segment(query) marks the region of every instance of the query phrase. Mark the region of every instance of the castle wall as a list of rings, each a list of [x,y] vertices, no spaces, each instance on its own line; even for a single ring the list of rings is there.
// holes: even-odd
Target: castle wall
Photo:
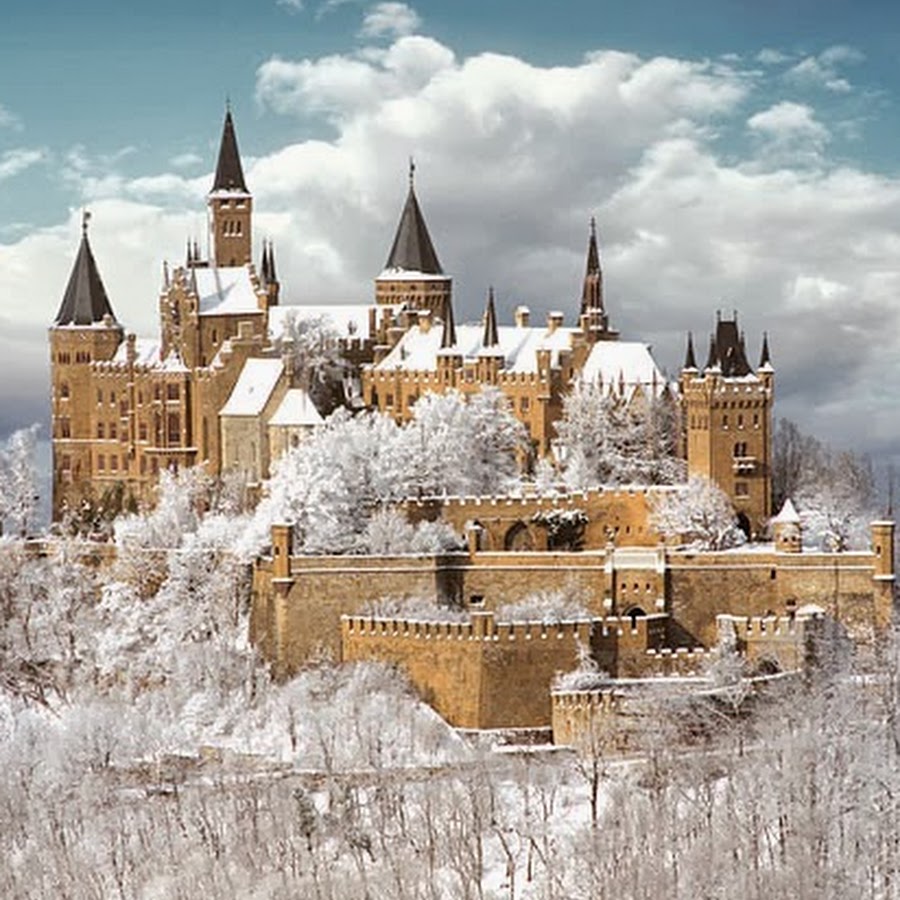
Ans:
[[[588,620],[548,625],[534,622],[498,623],[491,612],[473,613],[469,623],[422,622],[346,617],[341,622],[342,654],[345,660],[376,660],[402,666],[423,698],[454,727],[486,729],[547,727],[550,723],[550,686],[556,674],[576,667],[580,648],[589,645],[591,625]]]

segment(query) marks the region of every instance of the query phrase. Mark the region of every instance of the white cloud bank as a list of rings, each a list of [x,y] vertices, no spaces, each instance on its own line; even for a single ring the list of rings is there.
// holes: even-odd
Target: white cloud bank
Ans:
[[[265,109],[281,115],[326,117],[334,136],[295,143],[247,164],[247,180],[256,197],[257,237],[274,236],[286,296],[291,302],[371,299],[372,281],[384,262],[404,196],[407,158],[416,157],[418,192],[443,265],[455,277],[458,319],[479,317],[488,284],[496,285],[502,317],[524,301],[539,315],[554,307],[576,316],[589,217],[596,213],[600,225],[609,312],[625,336],[650,341],[663,362],[676,370],[688,328],[701,345],[718,309],[739,309],[752,353],[758,352],[761,331],[768,330],[778,373],[779,411],[826,437],[900,456],[893,393],[881,386],[900,377],[900,326],[896,299],[900,290],[900,182],[828,160],[829,124],[817,110],[785,98],[766,102],[754,95],[756,74],[728,64],[598,51],[575,65],[544,66],[491,52],[460,59],[450,48],[424,35],[404,35],[388,46],[306,60],[271,59],[258,68],[257,97]],[[92,174],[87,166],[80,175],[86,196],[92,197],[94,248],[115,308],[128,326],[154,331],[160,257],[180,259],[186,235],[203,235],[202,192],[210,181],[167,174],[135,179]],[[77,243],[77,215],[69,223],[0,247],[0,289],[30,372],[46,367],[45,329],[56,309]],[[717,134],[730,124],[751,137],[742,151],[720,149]],[[852,60],[834,53],[815,57],[827,69]],[[238,130],[251,127],[251,117],[236,111]]]

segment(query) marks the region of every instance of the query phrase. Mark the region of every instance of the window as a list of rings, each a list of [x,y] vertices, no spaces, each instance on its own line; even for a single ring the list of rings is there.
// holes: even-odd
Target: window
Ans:
[[[744,427],[744,419],[743,414],[739,414],[737,418],[737,425],[740,430]]]
[[[114,391],[111,391],[109,395],[109,401],[110,405],[115,405],[116,399],[116,395]]]
[[[142,405],[144,401],[143,395],[143,391],[138,391],[137,399],[138,405]]]
[[[67,471],[71,470],[71,457],[68,455],[62,455],[61,460],[61,466],[62,470]]]
[[[521,412],[527,412],[530,407],[530,398],[527,396],[520,397],[519,406]]]
[[[98,421],[97,426],[97,439],[104,439],[105,435],[104,430],[104,424]]]
[[[70,391],[68,382],[62,382],[60,385],[60,399],[68,399],[70,395]]]
[[[729,422],[728,415],[724,413],[722,420],[722,424],[724,428],[728,428],[729,426]]]
[[[102,390],[98,389],[97,392],[97,402],[98,404],[102,404],[103,400],[103,394]]]
[[[739,442],[734,444],[734,450],[733,454],[735,458],[746,457],[747,455],[747,446],[746,442]]]
[[[97,471],[105,471],[105,456],[102,454],[98,454],[97,459]]]
[[[161,399],[161,386],[158,384],[154,386],[154,399],[158,401]]]
[[[392,407],[394,402],[394,398],[392,393],[388,393],[385,397],[385,403],[387,407]]]
[[[735,498],[745,498],[749,497],[749,486],[747,482],[743,481],[735,482]]]
[[[158,472],[159,467],[158,460],[155,456],[151,460],[151,471],[155,476]]]
[[[64,438],[71,438],[70,421],[68,417],[59,418],[59,437]]]
[[[180,441],[180,417],[176,414],[170,414],[167,418],[167,439],[169,444],[178,444]]]
[[[115,421],[109,423],[109,427],[108,431],[109,439],[113,440],[117,438],[117,426]]]
[[[146,457],[141,456],[140,461],[140,474],[142,475],[146,474]]]
[[[110,455],[110,471],[118,471],[118,457],[115,455]]]
[[[760,424],[759,415],[758,413],[754,413],[753,418],[753,427],[755,428],[759,428]]]
[[[167,386],[167,400],[173,401],[177,401],[179,398],[179,385],[176,383],[168,383]]]

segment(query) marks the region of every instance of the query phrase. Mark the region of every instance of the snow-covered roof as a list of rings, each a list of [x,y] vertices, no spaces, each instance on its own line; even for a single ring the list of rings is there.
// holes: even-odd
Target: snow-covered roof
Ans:
[[[552,333],[545,328],[510,326],[500,326],[498,330],[498,348],[488,348],[493,352],[497,349],[504,359],[503,370],[519,373],[537,373],[537,351],[542,349],[551,350],[551,366],[558,366],[560,351],[571,349],[575,329],[558,326]],[[410,329],[386,357],[375,366],[376,370],[388,370],[429,371],[437,368],[437,359],[441,352],[443,325],[436,323],[426,330],[420,327]],[[483,350],[484,329],[482,325],[461,325],[456,327],[456,351],[467,361],[475,361]]]
[[[284,335],[287,321],[292,318],[296,321],[307,321],[315,319],[323,319],[335,330],[339,337],[367,339],[374,336],[370,334],[370,315],[372,310],[376,309],[376,315],[379,319],[387,309],[394,310],[400,307],[377,307],[370,304],[324,304],[316,305],[276,306],[269,310],[269,335],[271,339],[276,340]]]
[[[220,414],[222,416],[254,416],[260,414],[268,401],[283,371],[283,361],[279,358],[275,359],[263,358],[247,358],[237,382]]]
[[[627,385],[657,385],[657,390],[662,390],[665,386],[665,379],[652,357],[649,346],[640,342],[618,341],[598,341],[593,347],[580,374],[580,379],[583,384],[594,384],[611,387],[622,381]]]
[[[398,268],[386,268],[377,276],[376,281],[448,281],[450,277],[442,273],[428,273],[416,270],[410,270]]]
[[[280,405],[270,419],[268,424],[272,426],[317,426],[324,421],[306,391],[301,388],[291,388],[287,392]]]
[[[791,499],[787,498],[784,503],[780,512],[771,520],[772,524],[800,524],[801,519]]]
[[[160,341],[155,339],[137,337],[134,343],[137,365],[148,366],[159,364],[161,347]],[[120,343],[112,362],[124,364],[128,362],[128,341]]]
[[[260,313],[258,297],[253,285],[248,267],[231,267],[197,268],[193,270],[196,280],[200,315],[229,315],[255,313]]]

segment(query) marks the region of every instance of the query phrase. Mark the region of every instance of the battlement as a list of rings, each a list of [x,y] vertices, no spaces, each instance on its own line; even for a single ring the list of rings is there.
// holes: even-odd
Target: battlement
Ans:
[[[717,616],[717,623],[721,633],[722,629],[731,626],[737,638],[771,638],[780,637],[801,636],[810,630],[811,623],[815,623],[821,620],[821,614],[812,613],[792,616],[738,616],[727,614],[721,614]]]
[[[420,641],[491,641],[496,642],[562,640],[569,638],[580,640],[587,644],[590,638],[591,622],[588,618],[550,623],[535,621],[511,622],[498,622],[491,611],[472,612],[470,621],[428,621],[398,618],[385,618],[369,616],[341,616],[342,629],[348,636],[392,638]]]
[[[692,648],[683,647],[671,648],[664,647],[656,649],[651,648],[646,651],[646,677],[695,676],[701,675],[706,669],[718,656],[718,650],[700,647]]]

